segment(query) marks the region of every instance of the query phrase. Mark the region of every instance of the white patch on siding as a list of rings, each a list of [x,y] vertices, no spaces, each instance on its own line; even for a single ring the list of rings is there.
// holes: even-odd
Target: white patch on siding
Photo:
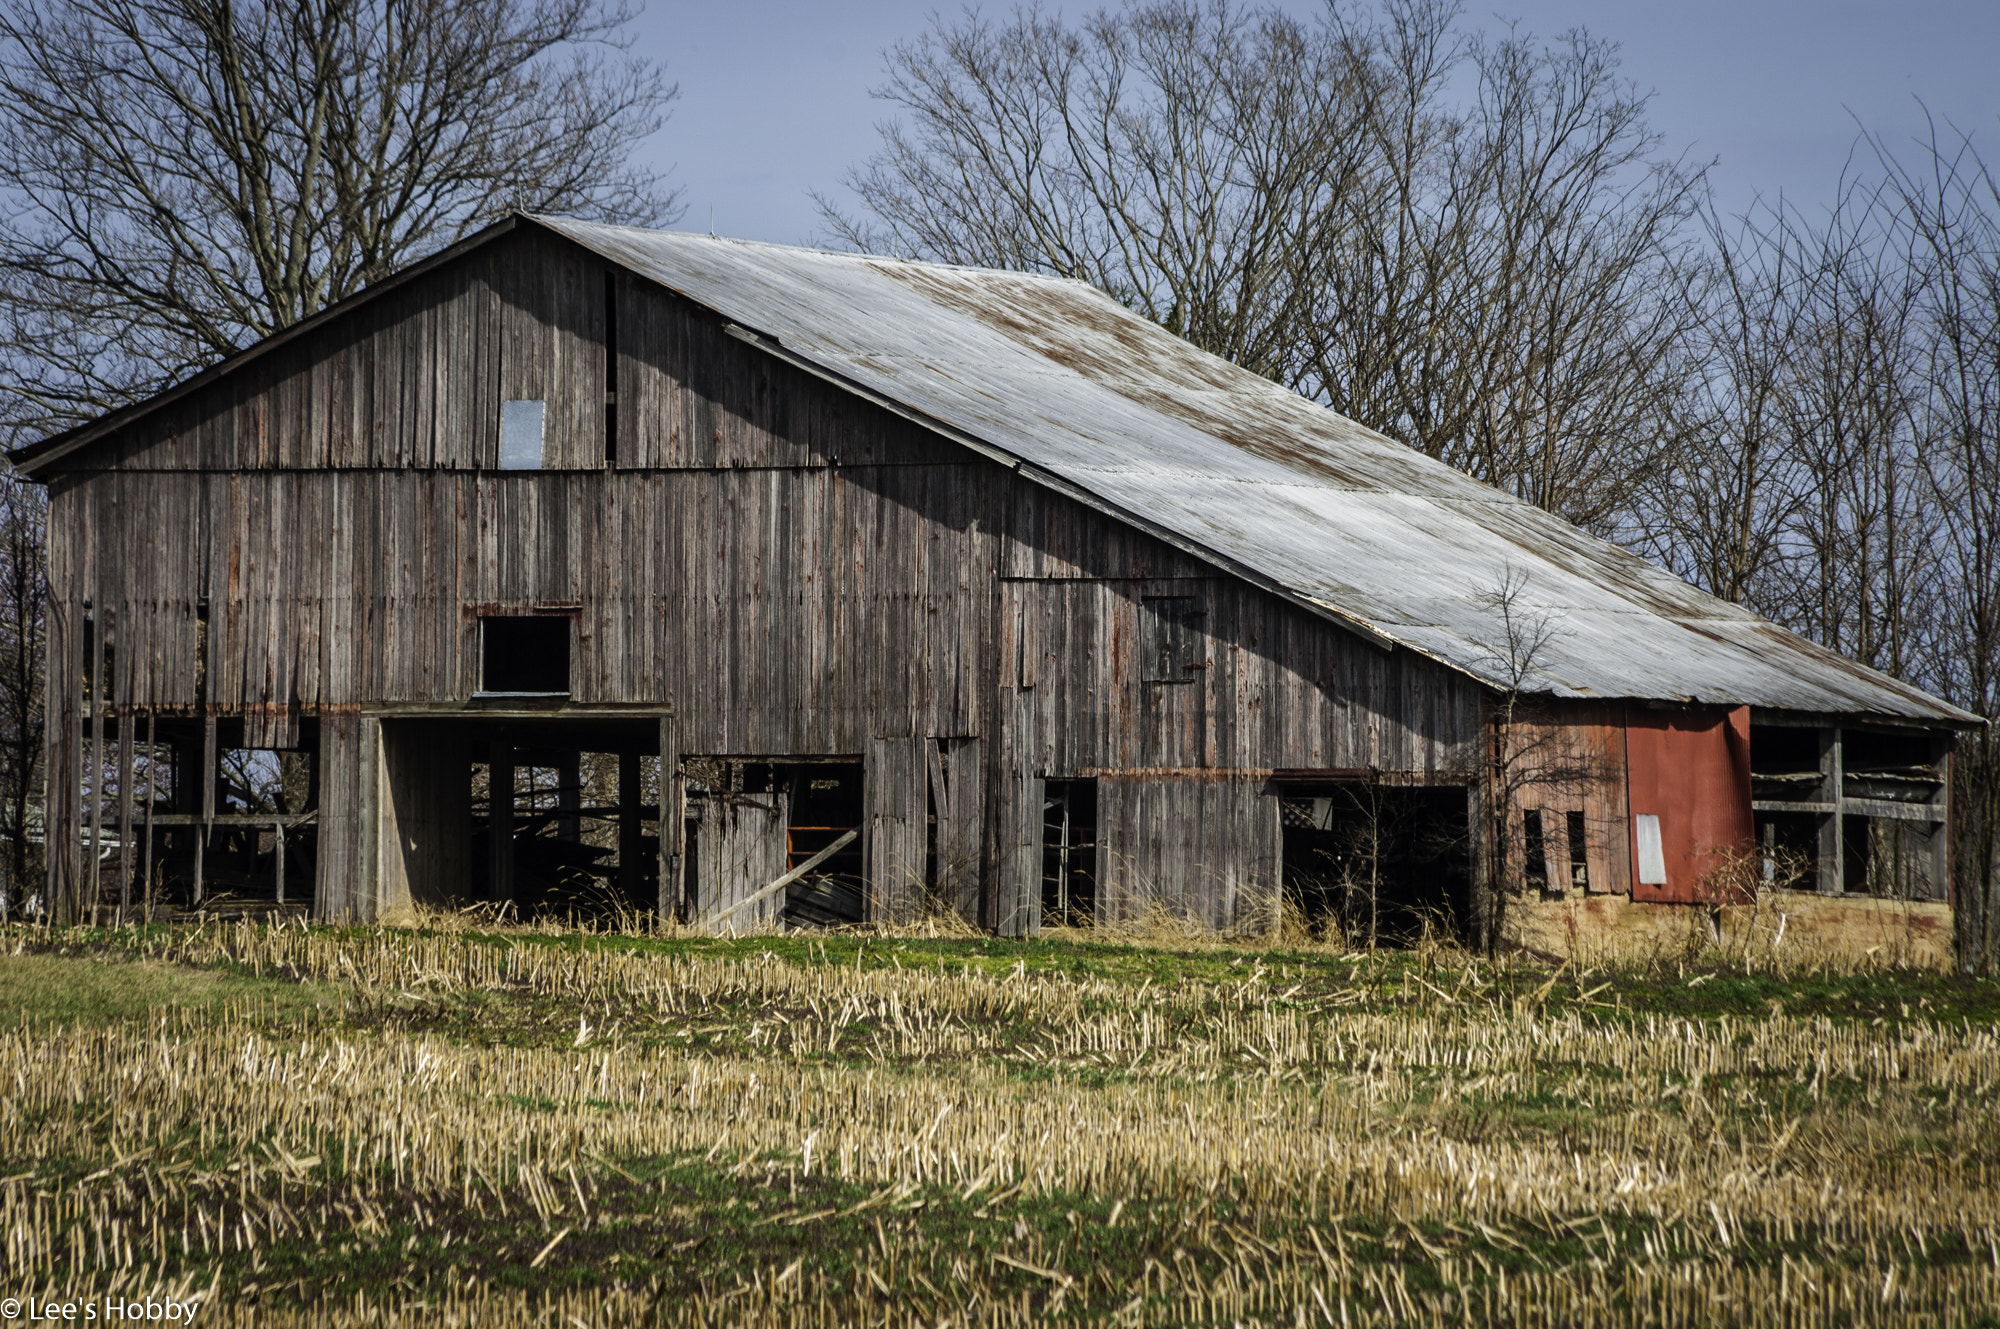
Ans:
[[[1639,884],[1664,886],[1667,882],[1659,817],[1653,814],[1636,814],[1634,818],[1637,849]]]
[[[511,470],[540,470],[543,466],[545,402],[541,400],[508,400],[501,403],[500,454],[500,468]]]

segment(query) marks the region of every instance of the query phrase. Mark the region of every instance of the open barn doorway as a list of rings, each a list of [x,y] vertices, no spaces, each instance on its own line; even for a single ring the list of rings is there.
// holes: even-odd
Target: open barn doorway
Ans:
[[[380,760],[386,796],[380,803],[382,857],[376,895],[381,905],[450,908],[486,905],[517,917],[569,917],[606,921],[654,913],[659,900],[659,718],[646,716],[505,716],[392,717],[381,720]]]
[[[87,917],[131,919],[190,911],[235,915],[309,911],[314,901],[319,805],[318,723],[290,713],[252,717],[163,715],[128,707],[107,715],[85,754],[82,788],[83,905]]]
[[[1376,781],[1285,782],[1278,787],[1282,839],[1284,903],[1289,912],[1318,936],[1343,938],[1349,945],[1408,944],[1430,929],[1458,935],[1471,910],[1469,803],[1464,788],[1397,785]]]

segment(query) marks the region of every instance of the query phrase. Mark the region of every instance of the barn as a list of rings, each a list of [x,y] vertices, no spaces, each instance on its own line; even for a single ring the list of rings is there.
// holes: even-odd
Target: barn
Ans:
[[[1700,592],[1620,549],[1189,345],[1092,288],[1068,281],[518,214],[152,398],[14,453],[18,472],[49,487],[49,892],[65,911],[259,897],[361,921],[422,904],[649,911],[712,927],[905,919],[936,909],[1004,934],[1124,921],[1157,910],[1232,930],[1266,927],[1282,904],[1392,928],[1435,913],[1475,927],[1489,889],[1689,903],[1743,891],[1756,876],[1830,894],[1946,895],[1951,740],[1976,718]]]

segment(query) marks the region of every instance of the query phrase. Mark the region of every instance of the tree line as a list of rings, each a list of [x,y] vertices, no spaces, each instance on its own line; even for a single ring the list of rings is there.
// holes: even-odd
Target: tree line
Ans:
[[[1060,274],[1091,282],[1190,341],[1658,561],[1700,586],[1985,716],[2000,698],[2000,189],[1966,129],[1944,125],[1914,146],[1863,136],[1829,206],[1805,209],[1779,199],[1724,216],[1700,163],[1669,155],[1602,36],[1478,29],[1453,0],[1336,0],[1308,19],[1231,0],[1134,0],[1075,21],[1036,9],[953,15],[887,52],[881,149],[847,176],[857,208],[820,202],[831,238],[873,252]],[[20,442],[148,393],[518,206],[650,223],[673,217],[674,191],[631,161],[675,96],[656,68],[624,47],[630,13],[594,0],[468,0],[413,8],[390,0],[53,0],[0,16],[0,351],[8,365],[0,422]],[[2000,753],[1986,728],[1963,738],[1954,769],[1955,898],[1967,963],[1995,960]],[[0,791],[16,865],[26,866],[24,812],[37,798],[39,629],[18,617],[1,642]],[[0,613],[31,600],[30,539],[0,544]],[[5,518],[32,523],[35,503],[15,487]]]

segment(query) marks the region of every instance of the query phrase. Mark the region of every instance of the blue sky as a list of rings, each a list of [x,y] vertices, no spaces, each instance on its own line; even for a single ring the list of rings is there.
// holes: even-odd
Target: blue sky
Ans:
[[[1781,3],[1774,0],[1520,0],[1506,7],[1467,6],[1473,19],[1519,18],[1527,31],[1551,35],[1579,25],[1621,43],[1625,74],[1654,95],[1651,120],[1673,151],[1716,162],[1714,178],[1723,204],[1739,211],[1761,190],[1814,208],[1830,198],[1860,123],[1901,145],[1922,131],[1919,95],[1937,116],[1974,130],[1990,161],[2000,160],[2000,0],[1908,0],[1904,3]],[[688,208],[680,225],[723,233],[790,244],[812,239],[819,225],[809,189],[844,198],[840,177],[877,145],[875,127],[892,109],[868,95],[882,80],[882,49],[925,28],[933,10],[956,13],[958,7],[911,0],[834,4],[757,0],[723,3],[653,0],[635,28],[641,51],[663,61],[682,93],[672,121],[650,148],[659,165],[672,164]],[[1286,0],[1286,9],[1312,13],[1310,0]],[[1062,12],[1082,15],[1095,5],[1071,5]]]

